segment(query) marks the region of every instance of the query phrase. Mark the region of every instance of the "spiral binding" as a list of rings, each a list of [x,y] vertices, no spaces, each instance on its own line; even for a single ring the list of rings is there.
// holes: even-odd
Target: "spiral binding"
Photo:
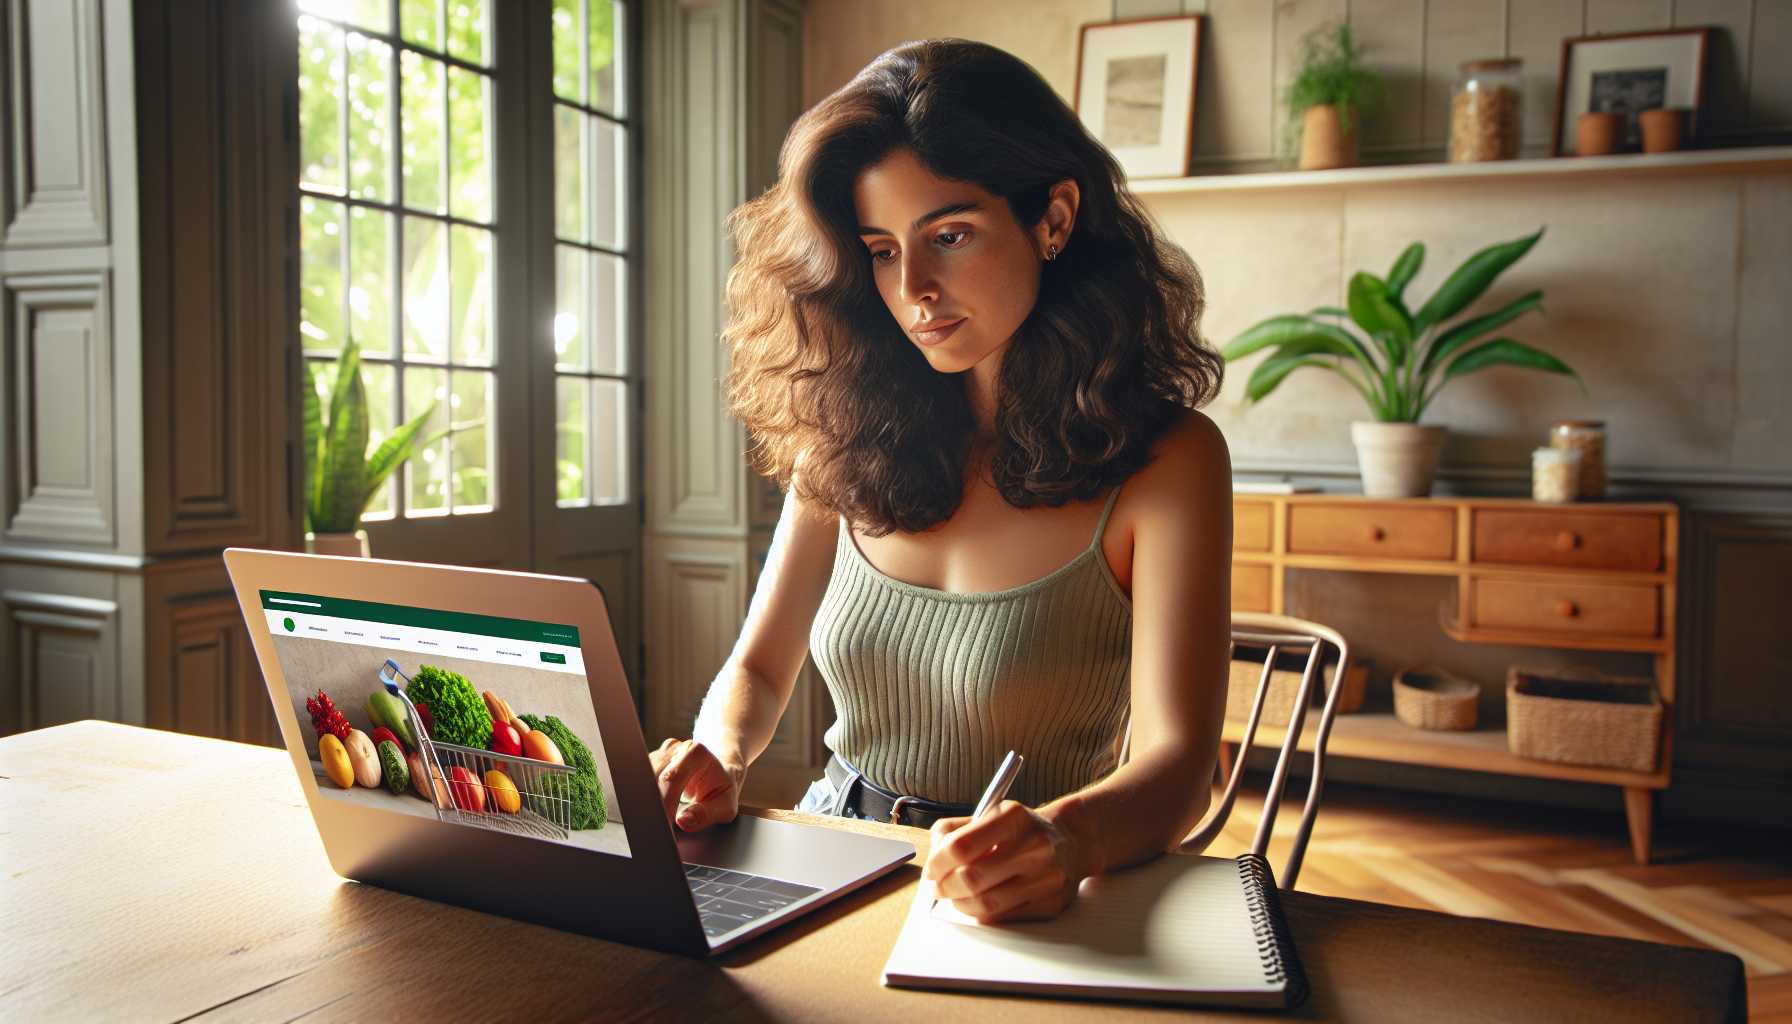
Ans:
[[[1284,986],[1288,1008],[1303,1003],[1308,993],[1307,982],[1282,914],[1272,868],[1264,857],[1254,854],[1245,854],[1235,858],[1252,928],[1268,984]]]

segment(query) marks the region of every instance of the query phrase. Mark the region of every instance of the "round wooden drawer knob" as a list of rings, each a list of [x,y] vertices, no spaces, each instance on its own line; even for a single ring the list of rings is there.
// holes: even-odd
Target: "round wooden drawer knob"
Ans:
[[[1556,549],[1563,552],[1571,551],[1579,548],[1582,542],[1580,535],[1572,531],[1564,531],[1558,533],[1555,542]]]
[[[1577,617],[1580,610],[1576,602],[1570,599],[1563,599],[1558,603],[1557,610],[1562,617],[1569,618]]]
[[[1379,526],[1372,526],[1369,531],[1369,537],[1372,542],[1380,542],[1386,539],[1386,532],[1384,528]]]

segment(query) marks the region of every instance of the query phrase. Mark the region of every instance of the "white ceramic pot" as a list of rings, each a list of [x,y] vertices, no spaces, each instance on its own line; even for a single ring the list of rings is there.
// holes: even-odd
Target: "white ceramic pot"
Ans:
[[[353,533],[317,533],[307,534],[307,547],[310,552],[316,554],[366,558],[371,556],[366,531],[359,530]]]
[[[1358,421],[1351,424],[1352,438],[1357,451],[1365,496],[1390,498],[1426,496],[1430,493],[1446,432],[1442,426],[1370,421]]]

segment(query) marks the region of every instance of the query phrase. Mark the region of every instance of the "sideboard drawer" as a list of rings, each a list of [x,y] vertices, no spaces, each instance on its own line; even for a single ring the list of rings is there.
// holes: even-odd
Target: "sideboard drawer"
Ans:
[[[1470,618],[1472,626],[1614,636],[1656,636],[1660,631],[1661,588],[1647,584],[1613,584],[1564,581],[1489,579],[1473,579]]]
[[[1477,562],[1651,572],[1662,567],[1664,519],[1657,515],[1523,509],[1479,509],[1473,510],[1472,559]]]
[[[1233,611],[1269,613],[1272,609],[1272,568],[1266,565],[1233,563],[1231,578],[1231,603]]]
[[[1272,548],[1272,523],[1273,507],[1270,503],[1262,501],[1243,501],[1235,500],[1233,504],[1233,546],[1235,550],[1268,553]]]
[[[1416,560],[1450,560],[1454,554],[1456,514],[1452,507],[1359,506],[1327,503],[1291,507],[1288,511],[1288,550],[1290,554],[1316,554]]]

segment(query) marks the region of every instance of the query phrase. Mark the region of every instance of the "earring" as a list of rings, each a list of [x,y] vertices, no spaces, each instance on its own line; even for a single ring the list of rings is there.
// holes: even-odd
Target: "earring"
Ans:
[[[1055,244],[1050,244],[1047,249],[1046,258],[1048,262],[1056,259],[1060,252],[1059,247]]]

